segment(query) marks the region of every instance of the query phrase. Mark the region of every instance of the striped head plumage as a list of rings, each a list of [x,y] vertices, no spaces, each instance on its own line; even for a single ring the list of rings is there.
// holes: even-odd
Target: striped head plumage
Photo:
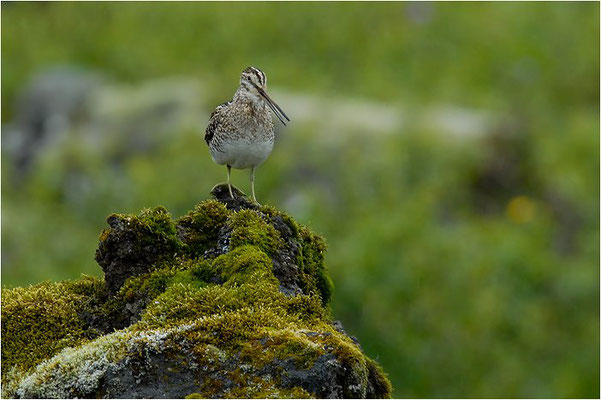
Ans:
[[[267,81],[265,73],[259,69],[251,66],[246,68],[241,74],[240,79],[240,84],[242,85],[251,84],[256,85],[266,90]]]
[[[252,101],[259,102],[265,101],[267,104],[284,125],[286,125],[286,120],[290,122],[290,120],[280,107],[270,98],[266,91],[267,89],[267,79],[265,73],[258,68],[250,66],[245,69],[241,74],[240,79],[240,86],[237,92],[237,96],[244,97],[251,99]]]

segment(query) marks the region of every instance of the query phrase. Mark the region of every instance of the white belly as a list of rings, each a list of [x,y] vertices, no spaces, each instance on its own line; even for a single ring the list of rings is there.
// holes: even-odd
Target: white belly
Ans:
[[[269,156],[273,148],[273,141],[269,140],[262,140],[249,141],[242,139],[241,140],[225,141],[219,147],[219,151],[211,148],[211,155],[214,161],[219,164],[228,164],[237,169],[243,169],[258,166]]]

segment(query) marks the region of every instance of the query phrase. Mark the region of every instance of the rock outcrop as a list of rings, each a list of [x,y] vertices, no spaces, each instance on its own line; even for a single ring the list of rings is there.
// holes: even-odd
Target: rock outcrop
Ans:
[[[363,353],[356,340],[345,333],[340,323],[331,321],[329,303],[332,286],[323,262],[325,247],[323,239],[278,210],[252,203],[239,192],[231,199],[224,185],[218,185],[212,193],[216,199],[202,202],[176,222],[162,206],[144,210],[137,215],[110,215],[108,221],[109,227],[101,233],[96,259],[106,275],[103,279],[87,277],[77,280],[4,290],[2,294],[2,363],[3,397],[50,398],[96,397],[111,398],[256,398],[275,397],[368,398],[391,397],[390,383],[380,367]]]

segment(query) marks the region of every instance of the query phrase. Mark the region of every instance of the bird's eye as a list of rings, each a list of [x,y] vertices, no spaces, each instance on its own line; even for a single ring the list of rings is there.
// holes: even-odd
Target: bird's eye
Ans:
[[[250,81],[251,81],[251,78],[248,76],[245,78]]]

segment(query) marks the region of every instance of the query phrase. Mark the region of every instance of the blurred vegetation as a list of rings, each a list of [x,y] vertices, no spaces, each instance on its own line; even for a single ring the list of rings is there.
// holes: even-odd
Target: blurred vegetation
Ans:
[[[407,123],[402,131],[377,136],[351,131],[336,140],[319,124],[295,124],[294,113],[281,104],[294,122],[279,136],[274,153],[257,174],[258,200],[277,206],[326,236],[329,246],[327,260],[334,283],[333,310],[349,332],[359,338],[368,356],[378,359],[389,374],[397,397],[599,397],[599,3],[590,3],[140,3],[2,3],[2,124],[14,120],[20,91],[34,76],[57,65],[74,65],[99,72],[124,85],[167,76],[197,76],[206,84],[206,112],[232,95],[241,69],[254,64],[267,72],[271,84],[292,92],[365,99],[404,105],[410,111],[441,103],[489,111],[498,117],[484,136],[463,141]],[[225,178],[225,169],[212,163],[201,137],[204,125],[184,131],[148,152],[131,154],[108,166],[104,158],[84,152],[75,142],[39,156],[27,178],[15,174],[13,159],[2,150],[2,279],[9,286],[102,273],[92,258],[108,213],[130,213],[161,203],[178,218]],[[64,195],[72,170],[89,179],[88,189]],[[234,171],[234,184],[247,190],[247,172]]]

